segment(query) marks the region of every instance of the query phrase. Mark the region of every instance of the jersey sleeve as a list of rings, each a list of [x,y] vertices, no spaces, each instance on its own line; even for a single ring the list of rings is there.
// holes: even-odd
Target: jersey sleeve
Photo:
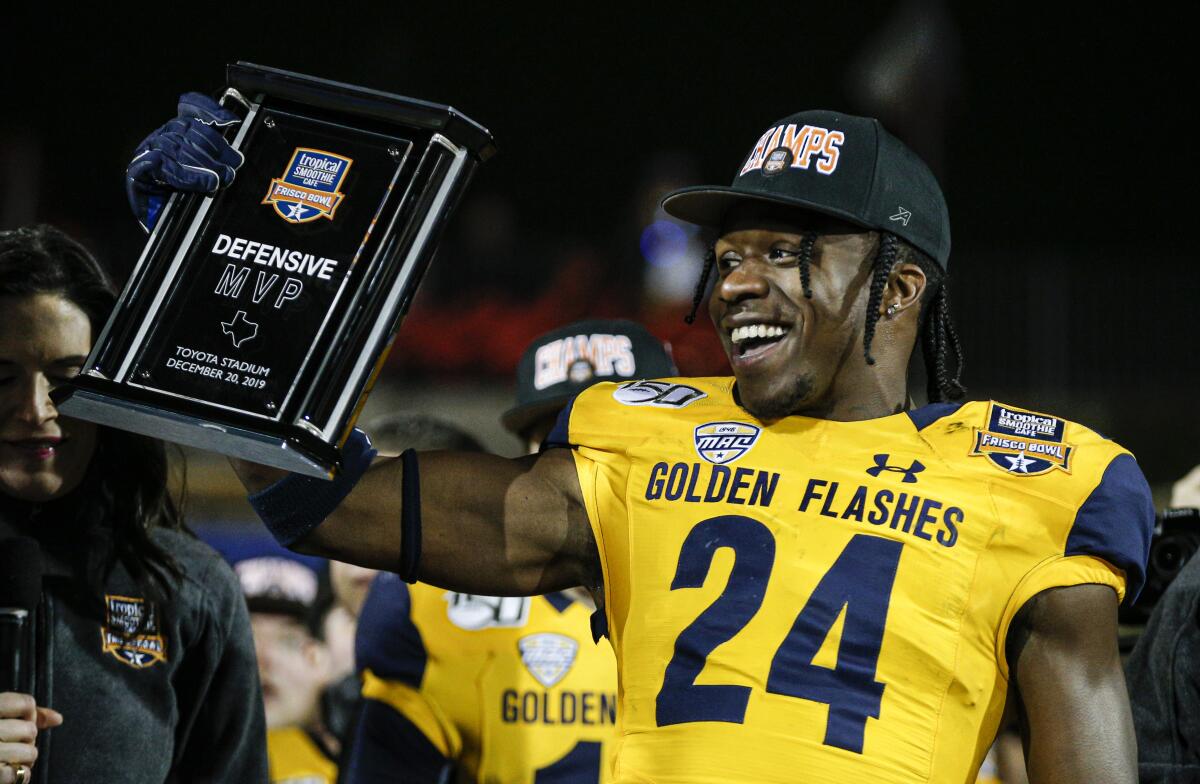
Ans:
[[[1099,481],[1076,511],[1061,552],[1045,558],[1034,565],[1018,583],[1004,610],[998,641],[1002,671],[1007,675],[1008,666],[1004,654],[1004,643],[1012,620],[1029,599],[1041,592],[1052,588],[1086,584],[1104,584],[1113,588],[1120,599],[1133,602],[1144,585],[1150,542],[1154,526],[1154,510],[1149,487],[1134,458],[1129,453],[1120,453],[1109,462]]]
[[[406,716],[387,703],[368,698],[364,703],[343,780],[348,784],[440,784],[448,780],[448,772],[452,764],[419,728],[415,726]]]
[[[362,765],[374,764],[381,753],[395,755],[398,760],[415,753],[425,760],[431,747],[443,760],[457,758],[462,746],[461,734],[440,708],[421,689],[427,658],[424,643],[411,615],[411,598],[409,587],[395,574],[385,573],[376,578],[361,611],[356,634],[355,661],[363,682],[362,694],[367,704],[360,723],[359,735],[368,738],[385,736],[388,726],[399,731],[409,726],[425,740],[429,748],[418,742],[412,732],[402,731],[392,747],[385,743],[374,750],[372,760],[361,760]],[[413,742],[400,744],[401,736]]]
[[[572,447],[569,431],[570,420],[576,398],[572,398],[558,415],[555,424],[542,443],[540,451],[552,448],[568,448]]]

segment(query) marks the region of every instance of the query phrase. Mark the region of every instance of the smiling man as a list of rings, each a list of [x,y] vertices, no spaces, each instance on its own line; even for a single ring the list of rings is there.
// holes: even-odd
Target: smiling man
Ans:
[[[1007,698],[1014,699],[1027,736],[1030,779],[1035,782],[1132,782],[1136,752],[1116,645],[1117,602],[1140,589],[1153,519],[1148,488],[1130,453],[1088,429],[1059,417],[995,402],[958,403],[961,357],[944,290],[951,238],[943,196],[927,166],[874,120],[813,110],[774,123],[758,138],[730,187],[689,188],[666,197],[666,211],[719,232],[695,298],[709,308],[734,370],[733,378],[677,378],[598,384],[576,397],[538,455],[515,460],[442,452],[377,461],[361,436],[347,442],[345,472],[332,484],[238,464],[258,513],[282,543],[463,592],[521,596],[586,585],[600,607],[618,659],[622,737],[614,777],[617,782],[960,782],[972,778],[995,734]],[[919,340],[928,372],[929,405],[913,409],[907,394],[907,368]]]

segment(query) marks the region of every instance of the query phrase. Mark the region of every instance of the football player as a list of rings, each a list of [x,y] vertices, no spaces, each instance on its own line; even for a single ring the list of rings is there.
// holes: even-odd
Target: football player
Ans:
[[[591,784],[609,781],[618,733],[616,662],[607,640],[594,641],[590,621],[595,608],[586,592],[574,588],[531,598],[485,596],[451,592],[421,582],[409,586],[392,573],[375,580],[360,618],[356,654],[366,700],[345,781],[435,784],[453,766],[453,780],[476,782]],[[600,380],[672,375],[675,367],[662,344],[640,326],[628,321],[579,321],[538,337],[523,353],[517,372],[517,404],[502,416],[504,425],[533,453],[573,396]],[[471,449],[471,438],[424,416],[392,417],[365,427],[383,452],[418,445],[422,450]]]
[[[807,110],[773,123],[756,139],[730,187],[692,187],[665,197],[668,213],[717,231],[695,302],[705,300],[733,369],[733,377],[664,379],[596,384],[576,398],[537,455],[515,460],[477,454],[405,452],[399,459],[375,462],[365,437],[347,440],[344,472],[332,484],[243,463],[237,467],[260,517],[283,544],[472,594],[534,595],[584,584],[603,609],[618,663],[621,737],[614,777],[617,782],[963,782],[976,774],[1010,695],[1018,702],[1033,782],[1133,782],[1136,750],[1116,643],[1116,605],[1141,587],[1153,519],[1148,487],[1133,457],[1116,443],[1064,418],[994,401],[959,403],[961,356],[945,290],[951,235],[942,191],[924,163],[874,119]],[[909,364],[918,342],[923,349],[931,404],[913,408],[906,390]]]

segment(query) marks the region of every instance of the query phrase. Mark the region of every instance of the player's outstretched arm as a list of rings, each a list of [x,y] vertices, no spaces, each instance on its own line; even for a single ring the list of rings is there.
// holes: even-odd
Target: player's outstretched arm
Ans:
[[[1008,637],[1008,658],[1020,701],[1018,707],[1026,749],[1027,767],[1031,784],[1111,784],[1137,782],[1136,745],[1129,704],[1117,646],[1117,594],[1105,585],[1080,585],[1046,590],[1027,602],[1014,621]]]
[[[533,595],[580,585],[595,586],[596,547],[588,521],[571,451],[558,449],[514,460],[485,454],[437,452],[418,455],[420,553],[417,573],[422,581],[459,591],[491,595]],[[377,458],[337,508],[312,530],[294,542],[284,542],[292,549],[374,568],[400,572],[401,558],[404,463],[401,459]],[[231,461],[246,487],[254,494],[287,474],[240,461]]]

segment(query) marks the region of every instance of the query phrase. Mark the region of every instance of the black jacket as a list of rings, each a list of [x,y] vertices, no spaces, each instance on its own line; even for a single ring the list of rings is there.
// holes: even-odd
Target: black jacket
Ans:
[[[128,571],[118,562],[108,574],[100,597],[77,577],[76,558],[43,541],[46,564],[42,598],[27,639],[30,686],[38,702],[64,714],[64,725],[38,734],[39,757],[31,779],[40,784],[203,782],[234,784],[268,781],[263,704],[247,610],[236,575],[211,548],[184,532],[159,529],[152,535],[175,559],[184,573],[167,604],[152,609]],[[0,538],[41,533],[15,524],[0,513]],[[139,622],[148,611],[153,614],[137,634]]]
[[[1126,663],[1126,676],[1137,737],[1140,780],[1145,784],[1182,784],[1200,781],[1200,556],[1193,556],[1159,600],[1144,632]]]

